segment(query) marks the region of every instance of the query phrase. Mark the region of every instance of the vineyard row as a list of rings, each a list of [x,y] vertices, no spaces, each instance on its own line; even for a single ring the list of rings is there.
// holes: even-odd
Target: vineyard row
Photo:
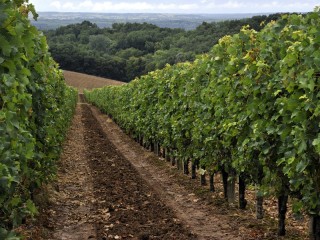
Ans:
[[[87,99],[112,117],[127,133],[140,140],[143,145],[160,145],[162,149],[167,149],[170,157],[185,163],[189,161],[200,165],[203,173],[207,172],[210,176],[217,172],[221,172],[225,180],[225,194],[232,200],[235,178],[239,177],[241,196],[240,207],[245,207],[245,184],[255,184],[258,190],[257,205],[262,206],[263,196],[274,195],[279,199],[279,235],[285,235],[284,223],[289,195],[293,200],[293,210],[298,213],[305,210],[312,218],[311,233],[314,239],[320,239],[320,110],[319,74],[320,70],[320,12],[316,11],[305,15],[285,15],[278,21],[269,23],[260,33],[245,26],[238,34],[223,37],[208,54],[201,55],[192,63],[188,62],[171,66],[167,65],[164,69],[152,72],[123,86],[110,86],[84,93]]]
[[[18,239],[14,231],[27,217],[34,216],[37,212],[34,193],[44,184],[53,179],[56,171],[56,162],[60,155],[61,145],[73,114],[77,98],[77,91],[66,86],[62,73],[49,54],[45,36],[30,24],[28,17],[29,13],[36,17],[33,5],[23,0],[0,0],[0,239]]]

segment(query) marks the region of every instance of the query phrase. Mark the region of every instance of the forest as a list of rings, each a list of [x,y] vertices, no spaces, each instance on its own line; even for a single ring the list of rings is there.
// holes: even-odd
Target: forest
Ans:
[[[217,41],[223,36],[235,34],[244,26],[248,25],[253,29],[257,31],[261,30],[266,23],[279,18],[280,14],[273,14],[268,16],[264,15],[238,20],[232,20],[208,23],[204,22],[195,29],[191,30],[164,28],[148,23],[114,23],[111,28],[100,28],[95,24],[88,21],[61,27],[54,30],[45,31],[52,56],[59,64],[62,69],[68,70],[100,76],[122,81],[128,82],[151,71],[164,68],[166,64],[175,64],[180,62],[193,61],[197,55],[208,52]]]

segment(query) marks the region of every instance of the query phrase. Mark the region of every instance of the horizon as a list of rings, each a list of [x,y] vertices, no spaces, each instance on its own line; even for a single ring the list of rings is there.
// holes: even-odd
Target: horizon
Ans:
[[[174,15],[231,15],[235,14],[242,15],[262,14],[264,15],[268,14],[283,13],[288,13],[286,12],[238,12],[218,13],[200,13],[202,12],[196,13],[191,13],[171,12],[167,13],[163,12],[86,12],[78,11],[80,12],[73,11],[67,12],[69,11],[37,11],[37,13],[61,13],[65,14],[70,13],[92,14],[117,14],[121,15],[132,14],[155,14]],[[297,12],[300,13],[308,13],[306,12]]]
[[[103,13],[81,12],[38,12],[39,16],[36,22],[30,15],[30,19],[35,26],[42,30],[56,29],[61,26],[65,26],[71,24],[76,24],[86,20],[96,24],[101,28],[112,27],[112,24],[117,23],[142,23],[146,22],[164,28],[181,28],[187,30],[191,30],[195,29],[204,22],[213,22],[251,18],[255,16],[267,16],[274,13],[219,13],[209,14],[187,13]]]

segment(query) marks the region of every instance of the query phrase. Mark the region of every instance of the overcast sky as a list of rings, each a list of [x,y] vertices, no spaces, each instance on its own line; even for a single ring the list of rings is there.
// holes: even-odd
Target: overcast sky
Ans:
[[[29,0],[29,2],[34,4],[37,11],[79,12],[95,12],[118,13],[255,13],[278,12],[303,12],[312,11],[316,5],[320,5],[320,2],[316,0],[279,0],[275,1],[271,0],[207,0],[174,0],[176,1],[170,0]]]

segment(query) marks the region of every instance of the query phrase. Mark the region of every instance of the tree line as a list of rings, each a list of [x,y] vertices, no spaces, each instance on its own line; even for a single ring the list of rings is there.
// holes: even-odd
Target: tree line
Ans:
[[[182,29],[178,29],[162,28],[152,24],[146,23],[114,23],[111,28],[100,28],[95,24],[88,21],[61,27],[55,30],[50,30],[45,32],[52,56],[60,65],[62,69],[80,72],[114,79],[122,81],[128,82],[135,78],[154,70],[164,68],[167,63],[172,64],[188,61],[193,61],[196,57],[196,55],[208,52],[213,45],[217,43],[220,38],[226,35],[231,35],[237,33],[243,26],[248,25],[254,30],[259,31],[262,29],[264,24],[279,18],[280,14],[273,14],[268,16],[264,15],[240,20],[232,20],[208,23],[204,22],[194,30],[187,31]]]

